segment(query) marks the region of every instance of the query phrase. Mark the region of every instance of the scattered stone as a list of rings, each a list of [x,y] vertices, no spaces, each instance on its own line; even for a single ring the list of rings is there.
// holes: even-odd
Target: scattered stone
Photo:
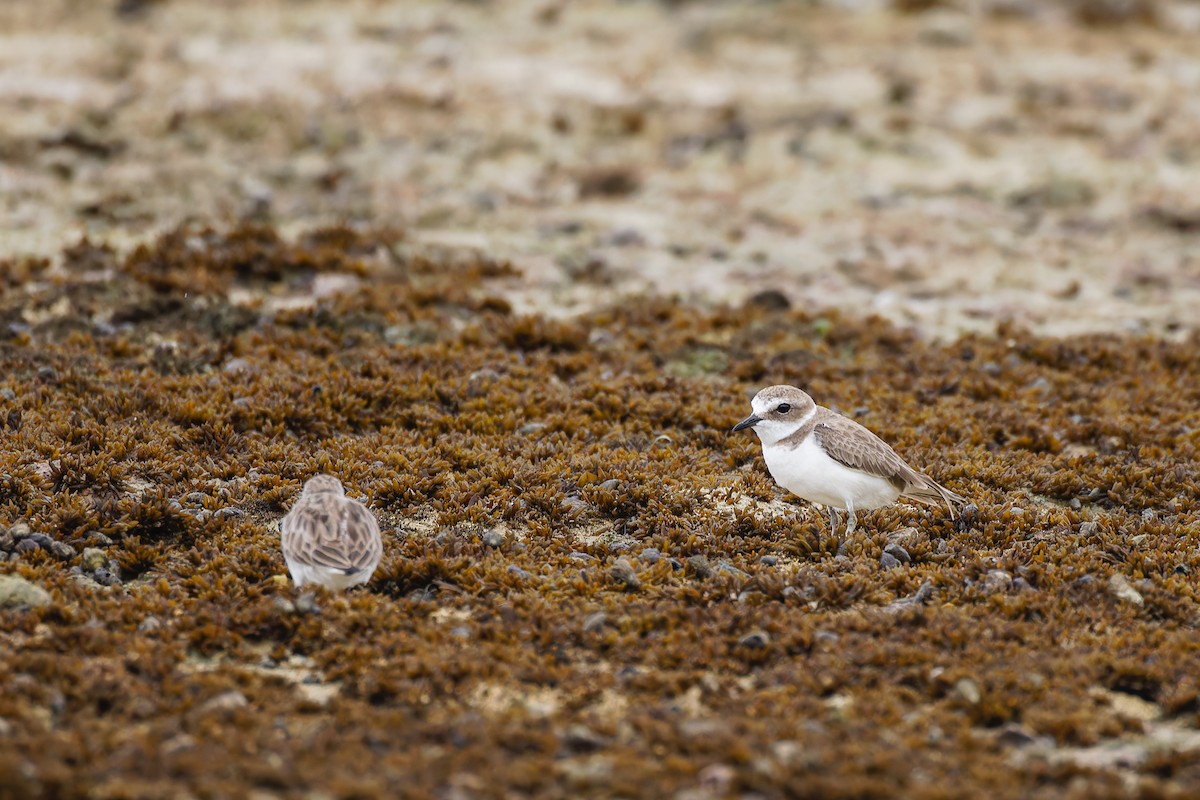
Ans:
[[[120,578],[106,567],[102,567],[94,571],[92,576],[94,580],[102,586],[111,586],[120,584]]]
[[[594,633],[599,631],[608,625],[608,615],[604,612],[600,611],[591,614],[585,618],[582,628],[584,633]]]
[[[620,485],[620,481],[616,479],[611,479],[603,482],[598,485],[598,488],[607,491],[614,491],[618,489]]]
[[[898,562],[909,565],[912,561],[912,557],[904,547],[897,543],[891,543],[884,548],[883,552],[892,555]]]
[[[1011,590],[1014,582],[1011,574],[1004,570],[994,569],[987,572],[979,584],[980,589],[987,594],[1005,593]]]
[[[214,512],[213,516],[218,519],[236,519],[244,516],[245,512],[239,508],[230,506],[220,509]]]
[[[113,545],[113,540],[106,535],[96,531],[92,531],[86,535],[84,542],[95,547],[107,547]]]
[[[954,687],[954,694],[961,699],[971,705],[978,705],[982,699],[980,689],[973,679],[964,677],[955,682]]]
[[[0,531],[0,552],[10,552],[15,546],[15,542],[11,535],[6,531]]]
[[[147,615],[139,624],[137,630],[143,633],[154,633],[161,629],[163,624],[159,618],[153,615]]]
[[[726,573],[738,578],[746,579],[750,578],[749,574],[731,564],[728,561],[722,560],[717,563],[715,568],[715,572]]]
[[[692,555],[687,560],[687,567],[689,571],[697,577],[703,579],[711,578],[714,574],[714,570],[707,557],[703,555]]]
[[[1119,573],[1114,573],[1110,578],[1108,582],[1108,587],[1111,593],[1118,599],[1140,607],[1144,605],[1144,599],[1141,593],[1136,590],[1128,581],[1125,576]]]
[[[51,543],[50,550],[56,557],[62,560],[68,560],[73,559],[76,555],[76,550],[70,544],[59,541],[55,541]]]
[[[279,614],[287,616],[297,612],[296,606],[294,602],[288,598],[283,596],[276,596],[273,603],[275,609]]]
[[[1023,577],[1016,577],[1012,582],[1013,589],[1019,592],[1024,592],[1028,591],[1031,592],[1038,591]]]
[[[51,596],[44,588],[24,578],[13,575],[0,575],[0,609],[21,607],[30,608],[43,607],[50,604]]]
[[[889,569],[901,566],[902,562],[900,560],[890,553],[885,551],[881,555],[880,562],[883,569]]]
[[[932,582],[926,580],[919,588],[915,594],[909,597],[898,599],[883,607],[883,611],[893,613],[900,611],[906,608],[925,605],[932,598],[933,592]]]
[[[15,546],[15,552],[20,553],[28,553],[37,551],[41,549],[37,543],[30,539],[23,539]]]
[[[639,559],[649,564],[656,564],[661,558],[661,552],[655,548],[648,548],[639,553]]]
[[[547,424],[543,422],[532,422],[526,424],[519,428],[517,432],[522,435],[530,435],[546,428]]]
[[[488,529],[482,534],[481,539],[485,546],[493,548],[499,548],[504,544],[506,537],[504,532],[494,529]]]
[[[572,752],[581,753],[595,752],[609,745],[609,740],[584,725],[574,724],[569,727],[562,738],[563,745]]]
[[[596,557],[588,553],[580,551],[574,551],[569,554],[569,557],[575,560],[586,562],[593,562],[598,560]]]
[[[1098,523],[1090,521],[1082,523],[1079,528],[1079,535],[1086,537],[1094,537],[1098,531]]]
[[[40,548],[44,550],[50,550],[55,540],[43,533],[33,533],[23,540],[25,541],[32,541]]]
[[[82,565],[83,569],[89,572],[93,572],[106,566],[108,561],[106,553],[102,550],[92,547],[86,547],[83,552],[82,557]]]
[[[760,563],[766,566],[776,566],[779,562],[779,557],[774,555],[765,555],[760,558]]]
[[[768,632],[760,630],[756,630],[742,637],[738,641],[738,646],[754,649],[762,649],[767,647],[772,639]]]
[[[568,513],[574,515],[581,515],[588,512],[591,508],[591,505],[579,497],[573,496],[568,496],[563,499],[561,503],[562,508]]]
[[[1023,747],[1033,744],[1038,741],[1038,737],[1034,733],[1024,726],[1017,723],[1009,723],[1002,728],[997,737],[998,743],[1012,747]]]
[[[623,584],[626,589],[631,590],[636,590],[641,587],[641,582],[628,559],[624,557],[620,557],[614,562],[610,569],[610,575],[614,581]]]
[[[248,700],[240,691],[230,690],[217,695],[199,706],[198,712],[202,714],[213,713],[220,713],[225,714],[248,706]]]
[[[751,295],[746,301],[746,305],[770,312],[780,312],[789,310],[792,304],[784,293],[776,289],[766,289]]]

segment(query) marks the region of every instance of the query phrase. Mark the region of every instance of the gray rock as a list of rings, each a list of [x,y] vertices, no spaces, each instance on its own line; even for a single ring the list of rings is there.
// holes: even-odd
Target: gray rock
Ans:
[[[62,560],[68,560],[73,559],[76,555],[76,551],[72,545],[59,541],[53,541],[50,547],[51,552],[57,557]]]
[[[987,572],[979,584],[980,589],[987,594],[1003,593],[1012,590],[1014,581],[1011,574],[1003,570],[994,569]]]
[[[39,545],[34,541],[27,538],[17,543],[15,550],[16,553],[29,553],[41,550]]]
[[[884,548],[883,552],[891,555],[903,564],[910,564],[912,561],[912,557],[906,549],[898,543],[891,543]]]
[[[488,529],[481,535],[481,540],[485,546],[493,548],[500,548],[504,543],[506,538],[504,532],[493,529]]]
[[[92,531],[86,535],[85,542],[94,547],[107,547],[113,545],[113,540],[108,536],[96,531]]]
[[[762,649],[770,645],[771,637],[766,631],[758,630],[750,633],[742,637],[738,640],[738,646],[745,647],[751,649]]]
[[[0,534],[0,552],[8,552],[12,551],[16,544],[11,535],[6,531],[2,531]]]
[[[574,551],[569,554],[570,559],[585,562],[591,562],[598,561],[596,557],[588,553],[580,551]]]
[[[89,572],[93,572],[106,566],[108,561],[106,553],[100,549],[92,547],[88,547],[84,549],[82,556],[82,565],[83,569]]]
[[[11,526],[8,531],[13,540],[19,542],[33,534],[28,524],[24,522],[18,522]]]
[[[628,590],[635,590],[640,588],[641,583],[632,565],[627,558],[621,557],[614,562],[610,569],[610,575],[614,581],[623,585]]]
[[[960,678],[954,685],[954,694],[961,699],[971,705],[978,705],[982,698],[980,690],[975,681],[969,678]]]
[[[1110,578],[1108,582],[1108,587],[1113,596],[1120,600],[1130,603],[1137,606],[1144,606],[1144,600],[1143,595],[1134,588],[1122,574],[1118,573],[1114,573]]]
[[[716,572],[729,574],[739,578],[747,579],[750,577],[749,574],[731,564],[728,561],[722,560],[717,563],[715,570]]]
[[[779,561],[779,557],[774,555],[765,555],[760,558],[760,563],[766,566],[776,566]]]
[[[1098,523],[1090,521],[1081,524],[1079,528],[1079,535],[1086,537],[1092,537],[1096,535],[1098,531]]]
[[[44,550],[51,550],[55,540],[49,536],[43,533],[33,533],[23,541],[32,541],[40,548]]]
[[[601,611],[590,614],[584,621],[582,628],[583,632],[588,633],[598,632],[608,625],[608,618],[607,614]]]
[[[603,482],[598,485],[598,488],[610,491],[614,491],[620,487],[620,481],[616,479],[611,479]]]
[[[902,562],[891,553],[884,551],[880,558],[880,563],[883,569],[890,569],[901,566]]]
[[[234,519],[244,517],[244,510],[233,506],[220,509],[213,513],[214,518],[221,519]]]
[[[0,608],[14,608],[18,607],[33,608],[48,606],[52,599],[49,593],[42,587],[21,577],[13,575],[2,575],[0,579]]]
[[[235,690],[230,690],[217,695],[202,704],[198,710],[200,714],[215,713],[227,714],[239,709],[249,706],[247,698],[240,692]]]
[[[699,554],[687,558],[687,567],[696,577],[704,579],[710,578],[714,575],[714,570],[707,557]]]
[[[111,571],[106,566],[93,571],[93,579],[102,586],[111,586],[120,584],[120,580],[118,576]]]
[[[655,548],[648,548],[639,553],[639,559],[649,564],[656,564],[661,558],[661,552]]]

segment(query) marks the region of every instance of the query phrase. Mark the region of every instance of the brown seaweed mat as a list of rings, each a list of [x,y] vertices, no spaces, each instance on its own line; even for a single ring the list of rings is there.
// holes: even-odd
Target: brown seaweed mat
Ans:
[[[482,258],[415,256],[397,234],[324,228],[285,242],[270,228],[180,229],[127,256],[85,242],[55,262],[0,263],[0,426],[0,797],[679,797],[1189,797],[1200,788],[1197,471],[1200,345],[1122,338],[1042,340],[1014,331],[937,346],[877,321],[805,315],[768,293],[743,308],[708,310],[647,298],[569,322],[514,314],[502,297],[514,270]],[[729,435],[758,386],[791,381],[879,432],[909,459],[979,506],[969,525],[956,527],[943,512],[904,504],[862,515],[858,532],[839,542],[816,512],[773,488],[752,435]],[[376,510],[385,533],[385,559],[367,588],[342,595],[298,594],[284,577],[276,524],[308,475],[332,471]]]

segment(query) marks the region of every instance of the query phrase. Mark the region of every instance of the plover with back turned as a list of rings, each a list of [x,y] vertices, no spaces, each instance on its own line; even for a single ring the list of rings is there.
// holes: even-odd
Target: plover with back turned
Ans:
[[[945,503],[954,519],[955,509],[966,504],[966,499],[912,468],[886,443],[862,425],[827,408],[817,405],[807,393],[790,385],[776,385],[762,389],[752,400],[753,413],[733,428],[734,432],[753,428],[761,440],[764,459],[771,475],[778,484],[803,499],[826,506],[830,512],[831,532],[837,527],[837,510],[848,512],[846,535],[856,528],[856,511],[874,509],[889,505],[900,497],[936,504]]]
[[[280,523],[283,554],[293,580],[297,587],[313,582],[331,589],[345,589],[368,581],[381,560],[382,544],[379,527],[373,514],[360,501],[345,497],[345,491],[338,478],[320,473],[307,481],[297,502]]]

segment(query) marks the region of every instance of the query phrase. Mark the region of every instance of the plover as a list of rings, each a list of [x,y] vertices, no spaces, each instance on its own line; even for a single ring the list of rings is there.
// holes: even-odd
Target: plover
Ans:
[[[280,523],[283,554],[294,583],[299,587],[309,583],[319,584],[331,589],[343,589],[367,582],[380,562],[382,551],[380,531],[374,515],[359,501],[345,497],[345,491],[338,478],[320,473],[307,481],[297,502]]]
[[[752,400],[753,413],[733,428],[734,432],[753,428],[761,440],[764,459],[771,475],[778,484],[803,499],[826,506],[830,512],[831,531],[837,527],[837,510],[848,512],[846,535],[856,528],[856,511],[883,507],[902,497],[933,504],[946,503],[953,519],[955,507],[965,505],[966,499],[910,467],[891,447],[862,425],[814,402],[807,393],[790,385],[775,385],[762,389]]]

